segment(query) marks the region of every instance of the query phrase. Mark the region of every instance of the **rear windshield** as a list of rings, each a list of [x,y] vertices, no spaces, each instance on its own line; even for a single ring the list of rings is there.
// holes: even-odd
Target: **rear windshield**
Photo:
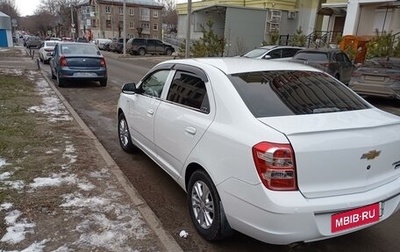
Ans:
[[[58,43],[56,42],[46,42],[46,45],[50,47],[50,46],[54,46],[53,47]]]
[[[294,71],[268,71],[264,72],[241,73],[228,76],[249,109],[255,117],[264,117],[309,114],[347,111],[365,109],[370,107],[364,100],[355,94],[348,88],[325,73],[316,72]]]
[[[100,53],[97,48],[96,46],[89,44],[62,44],[61,46],[61,50],[63,54],[72,54],[91,55],[100,55]]]
[[[294,59],[304,60],[317,61],[328,61],[328,56],[326,53],[316,52],[298,52],[294,57]]]
[[[252,50],[247,53],[242,56],[244,57],[253,58],[261,56],[268,51],[267,49],[259,48]]]

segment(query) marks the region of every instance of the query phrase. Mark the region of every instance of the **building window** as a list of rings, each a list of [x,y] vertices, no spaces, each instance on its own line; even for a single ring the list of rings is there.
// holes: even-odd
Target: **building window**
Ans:
[[[150,29],[150,24],[148,23],[143,23],[142,22],[141,27],[143,30],[144,31],[149,31]]]
[[[140,8],[140,20],[143,21],[150,21],[150,9],[144,8]]]
[[[134,22],[130,22],[129,25],[129,29],[134,29]]]
[[[158,10],[153,10],[153,18],[158,18]]]
[[[110,6],[106,6],[105,9],[105,13],[111,13],[111,7]]]
[[[106,20],[106,28],[111,28],[111,20]]]
[[[122,15],[123,15],[123,7],[119,7],[119,14]]]
[[[158,24],[156,23],[154,24],[153,25],[153,30],[158,30]]]
[[[129,14],[130,16],[134,16],[134,8],[129,8]]]

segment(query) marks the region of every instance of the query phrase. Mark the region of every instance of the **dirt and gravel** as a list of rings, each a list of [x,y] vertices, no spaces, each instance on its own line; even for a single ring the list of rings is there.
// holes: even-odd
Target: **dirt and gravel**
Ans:
[[[46,80],[37,67],[37,63],[28,56],[23,48],[0,49],[0,209],[0,252],[19,251],[178,251],[181,249],[171,237],[164,232],[158,220],[137,193],[126,181],[116,165],[101,145],[72,109],[59,98],[57,91]]]

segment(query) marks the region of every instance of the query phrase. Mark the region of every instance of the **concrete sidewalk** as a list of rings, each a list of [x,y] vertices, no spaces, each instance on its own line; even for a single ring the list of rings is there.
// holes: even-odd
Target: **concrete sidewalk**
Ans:
[[[97,169],[103,173],[111,174],[112,178],[107,179],[107,183],[96,183],[95,186],[102,186],[106,188],[97,188],[92,191],[106,192],[112,188],[113,192],[120,196],[116,202],[110,202],[110,205],[128,204],[130,208],[128,211],[140,213],[138,218],[143,221],[139,229],[148,230],[142,238],[134,239],[135,235],[126,234],[130,239],[120,246],[111,248],[106,245],[102,246],[85,244],[80,247],[74,242],[70,247],[67,246],[72,243],[68,239],[64,242],[61,237],[47,239],[57,244],[52,246],[59,248],[51,251],[73,251],[78,246],[78,251],[177,251],[183,251],[173,237],[164,230],[161,223],[136,190],[125,177],[117,165],[99,141],[66,100],[57,89],[52,81],[39,68],[39,63],[36,58],[30,57],[24,47],[18,46],[8,50],[21,50],[23,57],[5,57],[1,55],[2,49],[0,49],[0,73],[12,74],[19,71],[24,73],[31,72],[30,76],[36,76],[36,82],[38,81],[49,89],[46,95],[53,94],[59,99],[59,103],[64,105],[69,114],[73,119],[78,131],[85,135],[88,141],[87,146],[92,146],[86,152],[97,152],[95,153],[79,153],[76,155],[85,155],[97,157],[101,157],[101,160],[96,160]],[[8,244],[5,250],[2,246],[0,241],[0,251],[12,251],[16,251],[17,245]],[[81,167],[82,174],[84,174],[83,180],[92,175],[84,173],[87,167]],[[75,231],[71,229],[71,232],[77,232],[80,236],[84,235],[81,230],[77,226]],[[100,239],[104,232],[103,227],[97,235]],[[34,234],[40,236],[40,230],[32,230]],[[6,208],[0,202],[0,211],[6,210]],[[114,230],[111,226],[107,228],[110,231]],[[0,178],[0,189],[2,186],[2,181]],[[104,196],[100,194],[95,197],[101,197]],[[3,237],[1,241],[8,241]],[[0,163],[0,176],[1,174],[1,161]],[[66,236],[73,236],[73,234],[69,234]],[[43,251],[49,250],[45,247]],[[69,141],[74,142],[74,138]],[[129,222],[124,225],[130,225]],[[98,241],[100,243],[105,241]],[[35,225],[40,226],[40,224]]]

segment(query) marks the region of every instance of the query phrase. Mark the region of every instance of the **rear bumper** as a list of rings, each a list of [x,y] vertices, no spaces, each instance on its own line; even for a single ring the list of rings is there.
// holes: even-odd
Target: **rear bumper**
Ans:
[[[332,197],[309,199],[304,198],[300,192],[282,192],[270,191],[266,189],[261,185],[250,185],[238,180],[230,179],[221,184],[218,188],[229,224],[234,229],[266,243],[283,245],[298,242],[308,242],[326,239],[354,232],[376,224],[388,218],[400,209],[400,177],[398,179],[378,188],[362,193]],[[380,203],[382,211],[378,221],[373,223],[355,227],[336,232],[332,232],[332,215],[337,213],[370,205],[376,203]]]
[[[87,70],[79,69],[64,69],[66,68],[59,70],[58,75],[59,73],[59,78],[63,79],[78,80],[89,80],[98,81],[107,79],[107,71],[105,68],[97,69],[91,69]]]
[[[359,95],[372,96],[386,98],[391,98],[400,99],[400,88],[394,88],[394,87],[390,85],[374,84],[366,84],[360,83],[356,81],[352,81],[349,85],[349,87]]]

